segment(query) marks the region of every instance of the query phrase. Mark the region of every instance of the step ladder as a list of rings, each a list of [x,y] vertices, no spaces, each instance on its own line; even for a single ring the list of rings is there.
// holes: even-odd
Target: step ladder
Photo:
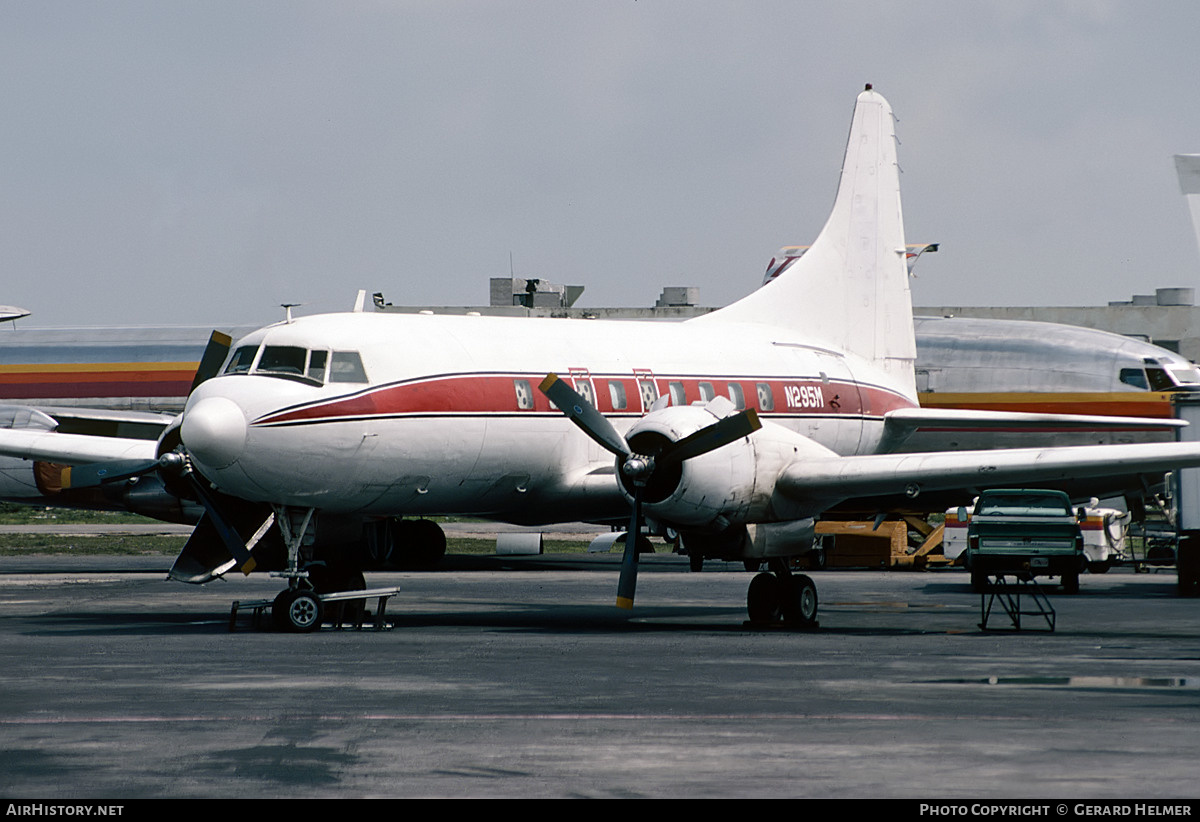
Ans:
[[[1044,592],[1028,572],[1010,573],[996,573],[989,575],[987,585],[981,595],[981,617],[980,628],[984,630],[1010,630],[1019,631],[1023,629],[1022,616],[1040,617],[1044,619],[1049,631],[1054,632],[1056,623],[1056,612]],[[989,621],[993,613],[993,608],[997,601],[1011,622],[1011,628],[989,628]],[[1026,610],[1022,606],[1022,597],[1032,603]],[[1012,582],[1007,581],[1009,576],[1013,577]]]

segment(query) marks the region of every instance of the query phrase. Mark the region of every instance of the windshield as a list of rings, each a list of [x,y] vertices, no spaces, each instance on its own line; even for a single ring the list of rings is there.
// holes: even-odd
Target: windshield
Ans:
[[[980,499],[976,513],[980,515],[1027,516],[1071,516],[1072,512],[1067,502],[1062,497],[1039,494],[1016,494],[990,495]]]
[[[323,349],[308,349],[300,346],[268,345],[261,347],[257,345],[246,345],[236,349],[223,373],[227,375],[250,374],[285,377],[319,385],[330,383],[367,383],[368,379],[358,351],[330,351]]]

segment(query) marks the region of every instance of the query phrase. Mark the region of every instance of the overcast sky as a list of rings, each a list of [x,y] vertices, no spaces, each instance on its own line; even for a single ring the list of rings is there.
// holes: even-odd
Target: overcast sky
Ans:
[[[832,203],[854,98],[867,81],[888,98],[897,114],[907,239],[943,244],[940,253],[923,258],[913,288],[917,305],[1097,305],[1167,286],[1200,286],[1200,254],[1171,155],[1200,152],[1200,2],[998,2],[718,2],[714,0],[218,2],[0,1],[0,256],[5,286],[0,301],[33,310],[31,325],[256,323],[276,320],[283,302],[304,303],[301,313],[350,309],[357,288],[383,292],[394,304],[486,304],[489,277],[516,274],[587,286],[579,305],[651,306],[664,285],[699,285],[702,304],[723,305],[754,289],[778,246],[812,242]]]

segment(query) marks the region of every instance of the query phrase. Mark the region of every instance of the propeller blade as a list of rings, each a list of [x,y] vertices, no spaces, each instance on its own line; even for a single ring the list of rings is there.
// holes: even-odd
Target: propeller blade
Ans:
[[[638,565],[638,537],[640,533],[641,517],[641,491],[639,487],[634,494],[630,525],[625,538],[625,545],[620,576],[616,603],[617,607],[628,610],[633,608],[636,585]]]
[[[146,474],[158,468],[159,460],[117,460],[109,462],[95,463],[68,467],[62,470],[62,489],[75,489],[96,487],[106,483],[115,482]]]
[[[245,575],[249,575],[256,565],[256,561],[235,529],[222,514],[216,501],[192,471],[188,471],[186,475],[205,510],[205,514],[209,519],[227,550],[236,561],[239,568]],[[271,518],[256,536],[260,538],[274,518]],[[251,542],[257,542],[256,538]]]
[[[216,376],[232,345],[232,337],[214,329],[199,364],[192,384],[189,390],[189,394],[205,381]]]
[[[626,457],[632,453],[625,440],[612,424],[566,382],[551,372],[539,385],[539,389],[582,430],[605,449],[617,456]]]
[[[762,425],[754,409],[747,409],[740,413],[722,419],[711,425],[699,430],[669,446],[657,459],[659,465],[667,465],[681,462],[714,450],[744,437],[760,429]]]

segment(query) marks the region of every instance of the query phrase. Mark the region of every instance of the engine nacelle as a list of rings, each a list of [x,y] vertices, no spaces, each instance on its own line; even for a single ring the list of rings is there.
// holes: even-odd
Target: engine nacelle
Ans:
[[[733,524],[797,520],[817,513],[774,493],[778,479],[785,467],[805,458],[834,456],[833,452],[810,439],[768,421],[762,428],[749,436],[673,466],[657,468],[642,493],[644,511],[648,517],[678,528],[723,530]],[[711,425],[734,408],[730,404],[713,403],[708,406],[678,406],[652,412],[637,422],[625,436],[634,453],[657,457],[667,446]],[[633,482],[618,470],[625,494],[632,499]]]

